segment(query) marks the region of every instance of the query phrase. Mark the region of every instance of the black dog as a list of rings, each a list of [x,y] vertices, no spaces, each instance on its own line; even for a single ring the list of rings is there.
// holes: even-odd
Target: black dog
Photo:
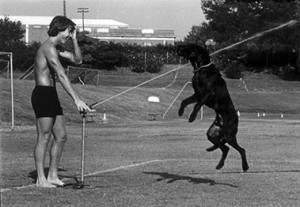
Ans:
[[[189,60],[194,68],[194,75],[192,79],[192,83],[194,91],[194,94],[182,101],[179,111],[179,116],[183,115],[185,107],[190,104],[196,103],[192,112],[189,117],[189,122],[193,122],[196,118],[198,112],[203,105],[205,105],[215,110],[217,116],[207,132],[207,137],[214,145],[206,150],[208,151],[212,151],[220,148],[222,152],[222,156],[220,161],[216,168],[217,169],[221,169],[224,165],[225,160],[228,154],[229,148],[226,144],[227,143],[240,153],[242,160],[242,165],[243,171],[247,171],[249,167],[247,162],[245,150],[238,145],[236,137],[238,129],[238,117],[229,93],[227,87],[226,83],[218,70],[210,60],[209,53],[203,48],[194,44],[187,45],[182,45],[177,48],[177,54]]]

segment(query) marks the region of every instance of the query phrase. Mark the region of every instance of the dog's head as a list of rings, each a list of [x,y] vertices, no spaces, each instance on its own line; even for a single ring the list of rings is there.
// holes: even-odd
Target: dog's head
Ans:
[[[206,64],[208,64],[210,61],[209,52],[200,46],[195,44],[189,44],[185,45],[179,45],[177,48],[177,56],[185,58],[193,62],[196,62],[201,65]]]
[[[189,51],[188,45],[179,45],[177,48],[177,54],[179,57],[183,57],[184,58],[189,59],[190,53],[190,49]]]

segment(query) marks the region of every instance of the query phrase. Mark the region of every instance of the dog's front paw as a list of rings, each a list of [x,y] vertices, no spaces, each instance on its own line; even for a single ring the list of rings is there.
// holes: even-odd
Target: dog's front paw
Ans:
[[[184,112],[184,108],[180,108],[178,112],[178,115],[181,116],[182,116]]]
[[[193,113],[191,113],[189,117],[189,122],[191,122],[195,121],[195,120],[197,116],[196,112],[195,114]]]

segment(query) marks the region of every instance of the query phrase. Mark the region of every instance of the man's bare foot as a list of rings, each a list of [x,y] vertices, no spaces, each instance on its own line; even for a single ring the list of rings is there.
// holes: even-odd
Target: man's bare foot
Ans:
[[[64,186],[65,183],[63,182],[58,178],[49,178],[48,176],[47,181],[51,184],[52,184],[56,186]]]
[[[40,183],[37,179],[36,186],[36,187],[51,188],[57,188],[55,187],[57,186],[53,185],[46,180],[47,181],[41,182]]]

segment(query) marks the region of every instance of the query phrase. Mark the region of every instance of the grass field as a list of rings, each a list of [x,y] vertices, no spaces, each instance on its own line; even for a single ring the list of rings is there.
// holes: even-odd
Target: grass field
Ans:
[[[2,206],[137,206],[284,206],[300,206],[300,177],[299,126],[299,121],[257,120],[241,120],[238,139],[240,143],[247,151],[250,168],[247,173],[242,173],[240,157],[236,151],[231,150],[224,168],[219,171],[214,169],[221,155],[219,151],[209,153],[204,150],[211,144],[206,140],[205,132],[212,120],[206,119],[188,125],[187,120],[142,122],[128,125],[116,124],[106,124],[88,125],[86,144],[85,181],[86,187],[80,190],[69,188],[47,189],[38,189],[34,187],[36,175],[32,153],[32,147],[35,141],[35,128],[12,132],[4,132],[1,140],[2,164]],[[80,179],[80,146],[81,140],[80,127],[68,127],[69,139],[66,145],[60,169],[60,175],[66,183],[75,183],[75,177]]]
[[[238,139],[239,143],[246,149],[250,168],[247,173],[242,173],[240,156],[231,148],[223,170],[214,170],[222,153],[218,151],[209,153],[204,150],[211,145],[206,137],[206,131],[212,122],[213,112],[205,108],[203,120],[198,120],[193,123],[187,123],[186,117],[178,118],[177,113],[178,106],[181,100],[192,93],[191,88],[187,87],[163,120],[148,121],[148,111],[153,110],[163,113],[178,93],[182,86],[191,77],[186,73],[180,73],[176,81],[170,88],[164,89],[172,80],[160,81],[136,89],[100,106],[96,110],[107,113],[109,123],[103,124],[101,116],[95,118],[95,122],[87,124],[85,182],[86,186],[79,191],[70,187],[53,189],[39,189],[34,187],[36,174],[32,152],[36,137],[34,118],[30,104],[30,95],[35,83],[31,81],[15,81],[15,97],[16,127],[14,131],[4,130],[10,123],[9,81],[0,78],[1,97],[1,206],[121,206],[195,206],[300,206],[300,165],[299,136],[300,86],[299,82],[286,82],[269,75],[253,74],[245,74],[245,80],[249,91],[246,91],[239,80],[226,80],[235,105],[241,112]],[[81,134],[81,118],[75,110],[73,105],[61,87],[58,87],[67,122],[68,139],[65,148],[59,174],[66,183],[74,183],[80,178]],[[90,103],[104,100],[129,88],[117,86],[112,82],[100,87],[75,85],[76,90]],[[151,95],[160,96],[161,102],[158,106],[150,106],[146,99]],[[266,117],[257,117],[257,112],[266,112]],[[139,79],[135,78],[132,84],[138,84]],[[284,118],[279,116],[284,112]]]

